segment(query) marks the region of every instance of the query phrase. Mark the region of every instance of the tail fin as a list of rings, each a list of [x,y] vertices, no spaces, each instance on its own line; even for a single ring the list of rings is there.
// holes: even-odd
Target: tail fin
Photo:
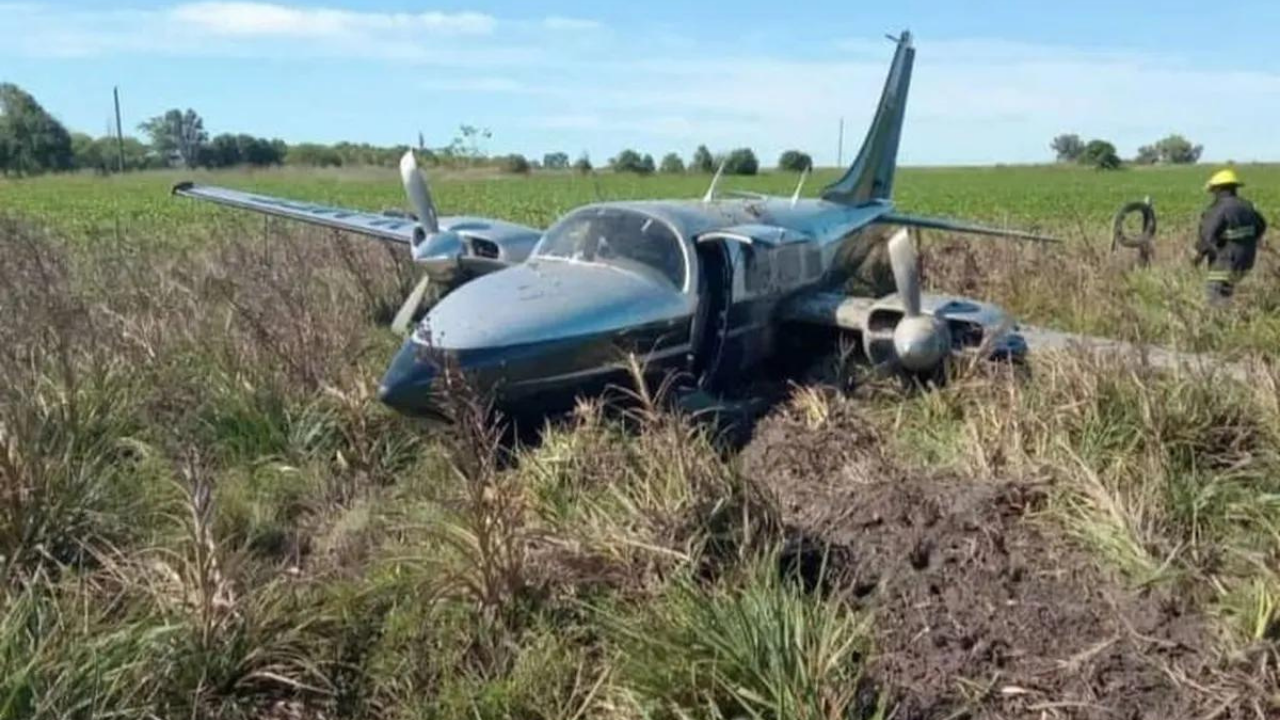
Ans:
[[[856,205],[891,197],[899,143],[915,53],[910,33],[904,31],[897,40],[897,48],[876,113],[863,145],[854,162],[840,180],[825,189],[822,194],[822,199],[843,204]]]

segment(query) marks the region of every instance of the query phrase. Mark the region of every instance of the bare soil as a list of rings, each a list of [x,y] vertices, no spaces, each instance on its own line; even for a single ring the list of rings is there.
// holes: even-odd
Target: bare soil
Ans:
[[[794,533],[827,549],[827,568],[838,589],[875,616],[876,648],[870,669],[871,681],[891,698],[894,720],[1009,718],[1152,719],[1262,717],[1217,662],[1208,625],[1174,596],[1130,591],[1104,574],[1087,554],[1062,540],[1052,522],[1033,519],[1044,489],[1014,480],[975,480],[905,469],[884,455],[884,443],[849,404],[840,403],[834,417],[815,429],[782,409],[761,421],[742,455],[743,471],[778,494],[784,521]]]

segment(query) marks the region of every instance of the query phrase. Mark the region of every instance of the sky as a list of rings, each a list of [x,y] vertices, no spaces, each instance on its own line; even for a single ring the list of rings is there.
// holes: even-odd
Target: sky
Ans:
[[[0,79],[23,87],[72,130],[105,135],[112,117],[111,87],[119,85],[127,134],[136,134],[136,124],[171,107],[195,108],[211,133],[244,132],[289,141],[415,144],[420,131],[430,146],[446,146],[464,123],[491,129],[486,151],[541,157],[545,152],[588,153],[598,164],[627,146],[659,156],[673,150],[688,158],[700,142],[716,151],[752,146],[767,164],[788,147],[809,151],[819,164],[835,164],[839,121],[845,119],[845,162],[852,158],[870,119],[894,49],[884,34],[910,29],[918,51],[899,161],[919,165],[1043,162],[1053,159],[1048,142],[1060,132],[1112,140],[1123,156],[1174,131],[1205,145],[1205,160],[1280,160],[1280,57],[1267,40],[1280,24],[1280,1],[1248,0],[1216,5],[1202,2],[906,0],[882,3],[852,0],[698,2],[694,0],[588,1],[542,0],[187,2],[180,0],[0,1]]]

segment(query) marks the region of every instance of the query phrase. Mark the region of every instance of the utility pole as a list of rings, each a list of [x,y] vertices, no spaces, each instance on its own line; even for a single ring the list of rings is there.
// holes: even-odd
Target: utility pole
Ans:
[[[118,90],[118,86],[114,86],[113,91],[115,115],[118,156],[118,169],[120,173],[124,173],[124,166],[125,162],[120,107]]]
[[[838,144],[837,167],[843,167],[843,145],[844,123],[844,119],[841,115],[839,119]]]

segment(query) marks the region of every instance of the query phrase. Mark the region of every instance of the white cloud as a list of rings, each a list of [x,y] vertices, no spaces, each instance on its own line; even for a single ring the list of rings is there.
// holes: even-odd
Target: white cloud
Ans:
[[[69,58],[141,55],[206,58],[264,58],[279,59],[334,58],[375,59],[456,67],[487,67],[525,63],[540,51],[532,44],[490,41],[501,28],[496,18],[476,12],[381,13],[256,2],[195,2],[148,10],[127,8],[93,9],[33,4],[0,4],[0,27],[21,27],[24,31],[0,46],[0,54],[34,58]]]
[[[493,32],[496,21],[492,16],[473,12],[450,13],[436,12],[408,13],[379,13],[315,7],[303,7],[257,2],[196,2],[176,6],[167,12],[174,21],[216,34],[231,36],[249,36],[322,37],[374,32],[420,32],[455,35],[487,35]]]
[[[661,52],[619,53],[607,27],[593,20],[567,17],[496,17],[476,12],[395,13],[258,2],[190,2],[149,10],[116,7],[106,10],[0,1],[0,26],[23,28],[0,47],[0,57],[110,58],[119,55],[206,58],[261,58],[305,63],[310,57],[367,60],[370,83],[420,89],[399,99],[406,111],[452,118],[483,118],[499,138],[522,137],[521,143],[584,145],[599,155],[629,144],[653,153],[705,143],[721,148],[750,144],[765,158],[791,145],[813,151],[822,163],[834,160],[837,117],[846,119],[846,156],[852,153],[872,113],[893,48],[882,39],[814,40],[799,56],[785,52],[786,44],[746,49],[658,28],[628,30],[627,44]],[[920,163],[1048,160],[1048,139],[1061,131],[1111,139],[1126,154],[1168,132],[1181,131],[1206,146],[1206,158],[1280,158],[1280,139],[1270,124],[1280,113],[1280,70],[1208,69],[1173,55],[1114,48],[1078,47],[989,39],[954,39],[919,43],[902,149],[904,161]],[[217,73],[220,65],[211,60],[201,72]],[[200,105],[199,87],[193,85],[191,104]],[[308,114],[319,116],[327,110],[317,105]]]

